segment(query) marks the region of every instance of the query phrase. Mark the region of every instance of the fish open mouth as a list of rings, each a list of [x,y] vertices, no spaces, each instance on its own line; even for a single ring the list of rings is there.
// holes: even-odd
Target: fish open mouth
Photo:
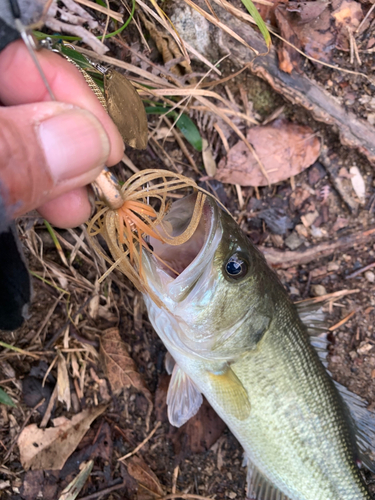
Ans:
[[[197,264],[200,256],[206,254],[207,247],[210,245],[211,237],[216,227],[215,221],[217,220],[216,213],[218,209],[216,203],[208,197],[205,201],[199,223],[195,231],[188,241],[179,245],[173,245],[165,243],[151,237],[148,243],[152,246],[157,268],[162,270],[171,277],[175,279],[183,273],[192,263]],[[195,204],[197,199],[197,194],[193,194],[173,203],[169,212],[166,216],[163,221],[164,226],[168,233],[174,237],[181,235],[187,228],[193,216]]]

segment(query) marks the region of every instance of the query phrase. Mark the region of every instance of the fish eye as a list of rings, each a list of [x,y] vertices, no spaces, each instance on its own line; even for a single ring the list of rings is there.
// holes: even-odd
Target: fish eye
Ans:
[[[230,257],[227,261],[224,266],[225,274],[232,279],[238,280],[246,276],[248,269],[248,264],[244,259],[239,256],[235,254]]]

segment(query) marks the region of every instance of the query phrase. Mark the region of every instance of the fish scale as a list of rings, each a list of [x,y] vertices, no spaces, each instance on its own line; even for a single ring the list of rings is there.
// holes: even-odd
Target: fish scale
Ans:
[[[239,424],[233,419],[229,426],[244,446],[249,457],[270,480],[293,498],[307,500],[360,499],[371,498],[352,458],[353,442],[349,432],[342,401],[330,379],[327,375],[310,343],[304,327],[295,321],[295,311],[293,320],[289,319],[284,309],[273,323],[255,353],[251,353],[238,362],[233,364],[232,368],[247,389],[250,401],[255,400],[249,419]],[[336,478],[337,485],[332,485],[332,478]],[[268,361],[277,359],[277,363]],[[246,441],[251,445],[245,446]]]

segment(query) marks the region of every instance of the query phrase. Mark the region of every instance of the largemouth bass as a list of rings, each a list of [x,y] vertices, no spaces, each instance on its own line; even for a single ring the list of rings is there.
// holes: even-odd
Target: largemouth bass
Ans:
[[[174,361],[173,371],[167,397],[169,420],[179,427],[198,411],[203,394],[243,446],[248,468],[248,497],[260,500],[359,500],[372,498],[359,470],[359,449],[356,442],[369,452],[365,426],[370,432],[368,416],[360,399],[343,389],[345,401],[323,365],[311,341],[310,336],[297,311],[274,272],[268,267],[262,255],[251,243],[232,218],[219,207],[214,199],[207,197],[201,221],[193,237],[182,246],[173,247],[154,239],[149,241],[160,260],[150,253],[144,252],[144,271],[149,287],[164,306],[159,308],[148,295],[144,296],[150,320]],[[195,199],[193,195],[173,204],[165,220],[170,232],[177,236],[185,229],[191,217]],[[354,423],[348,407],[351,398],[361,422]],[[180,273],[177,277],[170,268]]]

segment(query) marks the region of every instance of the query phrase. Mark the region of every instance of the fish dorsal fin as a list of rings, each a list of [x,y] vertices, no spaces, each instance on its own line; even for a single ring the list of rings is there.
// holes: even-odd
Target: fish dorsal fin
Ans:
[[[367,409],[368,404],[364,399],[348,390],[347,388],[335,381],[333,381],[343,400],[349,412],[353,425],[354,432],[360,459],[364,466],[375,473],[375,413]],[[325,324],[323,311],[320,306],[312,303],[300,303],[297,307],[298,312],[310,335],[310,341],[312,345],[316,350],[323,365],[327,368],[328,364],[327,359],[328,352],[327,350],[328,342],[324,335],[324,330],[326,333],[328,329]],[[327,369],[327,373],[331,376],[331,373]]]
[[[171,424],[177,427],[181,426],[197,413],[203,401],[202,394],[197,389],[193,381],[181,369],[175,362],[167,394],[168,417]]]
[[[304,301],[296,304],[297,311],[301,320],[307,328],[308,333],[313,336],[318,336],[328,330],[324,312],[321,304],[317,304],[312,301]]]
[[[366,467],[375,474],[375,413],[368,410],[367,407],[368,403],[364,399],[348,390],[347,388],[335,381],[334,383],[350,412],[353,422],[356,441],[359,453],[359,457],[365,467]]]
[[[246,454],[244,454],[243,466],[247,466],[247,500],[290,500],[290,498],[284,494],[275,486],[268,481],[254,465],[248,458]]]
[[[240,420],[244,420],[248,418],[251,408],[247,392],[243,385],[234,372],[229,366],[221,373],[217,374],[208,372],[208,374],[211,385],[210,389],[215,396],[216,400],[227,414],[229,414]]]
[[[175,361],[171,354],[167,350],[164,361],[166,372],[167,370],[168,375],[171,375],[173,371],[175,365]]]

